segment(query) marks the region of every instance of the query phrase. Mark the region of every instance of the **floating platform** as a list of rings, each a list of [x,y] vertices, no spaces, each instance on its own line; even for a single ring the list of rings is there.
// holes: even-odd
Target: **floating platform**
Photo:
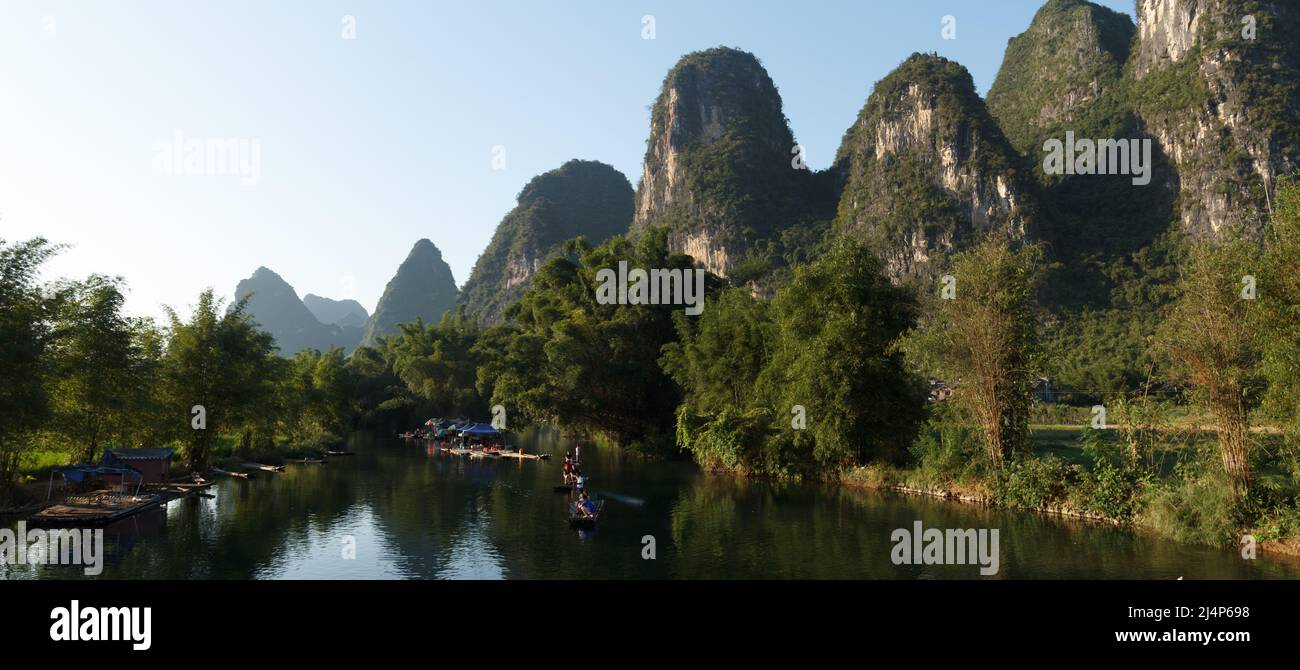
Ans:
[[[182,496],[178,494],[167,494],[147,493],[135,495],[121,494],[105,491],[98,491],[90,494],[70,496],[62,503],[49,506],[28,519],[29,526],[72,526],[76,527],[93,526],[101,526],[156,507]]]
[[[230,477],[244,479],[251,479],[251,475],[249,473],[229,471],[213,467],[209,470],[215,474]]]
[[[302,458],[304,459],[285,459],[285,463],[292,464],[301,464],[316,465],[329,463],[324,459]]]

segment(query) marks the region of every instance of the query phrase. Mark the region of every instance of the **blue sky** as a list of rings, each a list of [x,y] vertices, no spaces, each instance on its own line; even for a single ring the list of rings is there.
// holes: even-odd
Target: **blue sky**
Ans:
[[[228,298],[239,280],[265,264],[304,294],[357,299],[369,310],[417,238],[432,239],[461,283],[528,179],[573,158],[607,161],[637,184],[653,100],[667,70],[684,53],[723,44],[756,53],[780,89],[794,132],[814,169],[826,167],[873,85],[913,51],[933,51],[965,64],[983,94],[997,74],[1007,39],[1023,31],[1041,3],[1034,0],[855,2],[681,1],[470,2],[301,0],[204,2],[190,0],[42,1],[6,0],[0,8],[0,239],[13,240],[40,235],[71,246],[47,267],[46,278],[104,273],[126,277],[129,312],[157,317],[166,303],[184,312],[205,286]],[[229,174],[160,174],[156,157],[177,132],[190,139],[242,139],[260,148],[257,183]],[[941,38],[943,16],[956,17],[956,40]],[[1132,15],[1132,0],[1106,0],[1101,3]],[[355,18],[355,39],[343,39],[344,15]],[[643,16],[654,16],[654,40],[643,39]],[[494,150],[504,149],[504,169],[493,169]]]

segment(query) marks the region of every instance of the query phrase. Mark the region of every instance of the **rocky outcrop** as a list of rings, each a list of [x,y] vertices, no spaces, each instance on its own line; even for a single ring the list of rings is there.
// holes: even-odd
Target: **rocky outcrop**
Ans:
[[[929,273],[938,257],[959,249],[981,233],[992,230],[1021,241],[1032,234],[1032,188],[1019,167],[1017,155],[976,93],[969,73],[961,65],[938,56],[915,54],[877,84],[852,127],[846,132],[837,156],[837,168],[846,179],[835,224],[837,233],[871,238],[881,249],[889,275],[898,278]]]
[[[1236,229],[1257,236],[1265,224],[1276,178],[1300,167],[1300,56],[1300,7],[1293,2],[1248,0],[1141,0],[1137,3],[1139,39],[1129,68],[1132,107],[1170,160],[1175,172],[1168,181],[1179,198],[1179,217],[1184,230],[1197,237],[1216,238]]]
[[[627,231],[632,219],[633,193],[627,178],[611,166],[593,161],[570,160],[560,167],[533,178],[519,193],[516,206],[503,218],[487,248],[478,259],[459,299],[469,315],[488,325],[500,322],[505,308],[520,298],[543,263],[560,254],[563,242],[581,236],[594,245]]]
[[[397,333],[399,323],[412,323],[421,318],[425,324],[437,324],[448,310],[454,307],[459,294],[450,269],[439,251],[429,239],[421,239],[414,246],[386,287],[373,313],[367,322],[361,344],[367,346],[376,346],[380,338]]]
[[[797,149],[782,108],[780,95],[764,68],[752,54],[731,48],[717,48],[685,55],[667,75],[652,111],[652,121],[631,231],[636,235],[653,225],[667,227],[670,251],[687,253],[708,270],[724,277],[759,240],[773,239],[798,220],[814,216],[817,208],[812,201],[813,175],[796,161]]]

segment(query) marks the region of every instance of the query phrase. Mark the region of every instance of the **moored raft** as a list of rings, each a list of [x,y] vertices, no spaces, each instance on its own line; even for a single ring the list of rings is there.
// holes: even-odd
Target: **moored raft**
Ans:
[[[90,494],[77,496],[70,496],[62,503],[49,506],[29,518],[28,523],[33,526],[56,526],[60,525],[83,526],[94,526],[105,525],[140,512],[154,508],[178,496],[174,495],[168,496],[150,493],[133,495],[101,491]]]
[[[248,462],[250,463],[242,463],[241,466],[247,469],[264,471],[269,472],[282,472],[285,470],[284,466],[275,466]]]

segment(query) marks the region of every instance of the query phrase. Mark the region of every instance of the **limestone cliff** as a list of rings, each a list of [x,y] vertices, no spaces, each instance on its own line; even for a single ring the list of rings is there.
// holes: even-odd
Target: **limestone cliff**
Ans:
[[[1138,39],[1128,70],[1131,101],[1145,128],[1157,141],[1176,171],[1169,182],[1178,194],[1181,227],[1194,236],[1215,238],[1236,227],[1256,235],[1264,227],[1276,178],[1300,167],[1300,5],[1290,1],[1232,0],[1138,0]]]
[[[800,167],[795,141],[782,110],[781,96],[766,71],[752,54],[731,48],[717,48],[685,55],[667,75],[653,109],[641,181],[637,191],[632,233],[637,234],[651,226],[667,226],[670,250],[691,255],[703,267],[724,277],[760,242],[773,240],[798,222],[818,215],[818,206],[810,200],[815,178],[808,169]]]
[[[1032,186],[1027,180],[1016,153],[976,93],[969,73],[959,64],[934,55],[915,54],[877,84],[855,122],[845,134],[837,156],[837,168],[846,180],[834,226],[838,234],[861,235],[879,244],[889,274],[896,278],[926,274],[941,255],[957,250],[984,231],[995,231],[1021,241],[1032,234]]]

